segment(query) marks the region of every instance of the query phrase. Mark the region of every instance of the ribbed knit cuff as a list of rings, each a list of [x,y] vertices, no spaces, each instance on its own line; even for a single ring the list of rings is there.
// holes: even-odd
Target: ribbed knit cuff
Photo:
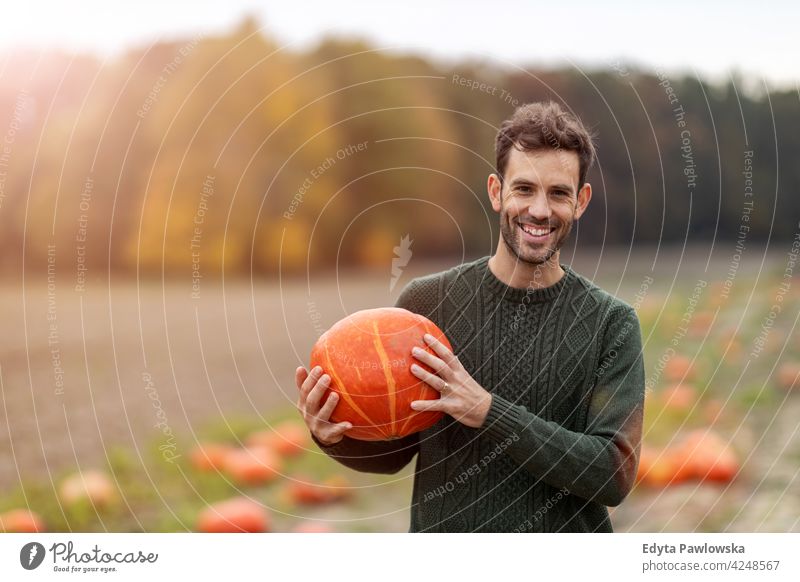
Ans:
[[[482,428],[485,434],[496,441],[502,441],[511,438],[515,435],[519,436],[519,431],[522,424],[522,415],[520,407],[505,399],[495,394],[492,394],[492,401],[486,418]]]

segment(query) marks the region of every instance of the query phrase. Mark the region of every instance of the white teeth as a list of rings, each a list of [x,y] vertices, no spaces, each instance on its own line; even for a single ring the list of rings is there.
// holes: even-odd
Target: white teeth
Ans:
[[[537,228],[530,225],[521,224],[522,229],[528,233],[535,236],[542,236],[548,234],[551,230],[548,228]]]

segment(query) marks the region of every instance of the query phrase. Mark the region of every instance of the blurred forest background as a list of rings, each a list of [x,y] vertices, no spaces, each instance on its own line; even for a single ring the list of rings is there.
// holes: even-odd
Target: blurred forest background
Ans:
[[[444,64],[380,50],[359,41],[329,38],[300,53],[282,49],[249,19],[232,33],[158,44],[107,60],[85,55],[16,52],[4,62],[0,90],[0,131],[8,127],[0,177],[0,268],[6,275],[19,270],[24,256],[28,268],[45,265],[49,243],[77,259],[77,239],[87,244],[81,260],[94,276],[105,270],[184,277],[192,275],[192,236],[202,249],[202,276],[277,273],[324,266],[384,264],[412,221],[416,258],[487,254],[497,232],[485,192],[485,178],[493,169],[494,134],[516,104],[543,99],[559,100],[579,114],[598,136],[599,163],[590,176],[596,198],[579,231],[584,242],[617,245],[736,239],[742,215],[745,151],[752,150],[753,183],[758,185],[747,242],[791,239],[800,211],[800,197],[776,194],[800,191],[800,173],[791,161],[800,157],[799,104],[793,92],[741,91],[741,84],[710,85],[696,78],[666,78],[612,64],[604,71],[504,69],[474,62]],[[687,187],[686,168],[696,173],[696,188]],[[683,106],[685,127],[678,127],[675,108]]]

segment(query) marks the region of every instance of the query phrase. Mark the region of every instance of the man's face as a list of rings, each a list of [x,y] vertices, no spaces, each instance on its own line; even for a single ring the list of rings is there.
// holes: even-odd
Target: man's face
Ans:
[[[522,151],[511,148],[505,173],[505,182],[501,185],[494,173],[489,180],[489,191],[495,211],[499,212],[502,239],[512,255],[522,261],[538,265],[550,260],[566,240],[572,228],[573,221],[582,216],[591,196],[591,186],[587,183],[578,192],[579,160],[575,151],[553,150]]]

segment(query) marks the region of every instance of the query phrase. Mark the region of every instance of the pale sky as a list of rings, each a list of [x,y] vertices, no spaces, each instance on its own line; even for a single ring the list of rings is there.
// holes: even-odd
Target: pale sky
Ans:
[[[685,72],[723,81],[734,69],[747,76],[747,82],[796,89],[800,84],[800,54],[795,37],[800,11],[795,2],[674,0],[670,2],[574,0],[544,2],[525,0],[372,0],[132,0],[14,0],[3,4],[3,32],[0,38],[0,58],[19,47],[52,47],[115,54],[134,46],[148,45],[160,38],[186,37],[229,30],[248,14],[255,15],[270,34],[293,48],[305,47],[327,33],[358,36],[372,40],[377,47],[388,47],[446,59],[473,57],[500,64],[547,66],[605,67],[616,59],[651,69],[659,67],[670,73]]]

